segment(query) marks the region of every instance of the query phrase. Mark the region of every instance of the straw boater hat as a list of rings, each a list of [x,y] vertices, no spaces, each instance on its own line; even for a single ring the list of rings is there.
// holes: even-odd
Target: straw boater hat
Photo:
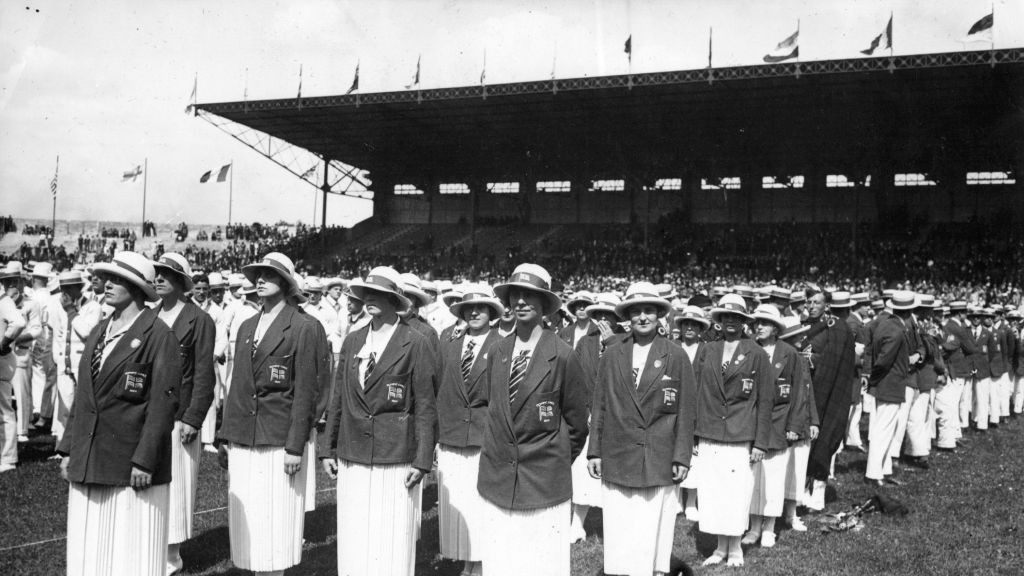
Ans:
[[[849,291],[836,291],[832,293],[832,300],[830,304],[830,308],[849,308],[855,305],[855,304]]]
[[[950,312],[955,313],[963,312],[967,311],[968,306],[966,301],[958,300],[950,302],[949,306]]]
[[[156,272],[163,274],[169,273],[177,277],[182,281],[185,292],[191,291],[194,285],[192,277],[192,270],[186,258],[181,254],[172,252],[168,252],[161,255],[160,259],[152,262]]]
[[[24,277],[24,270],[21,262],[16,260],[10,260],[0,272],[0,279],[16,278],[20,278]]]
[[[628,318],[628,310],[633,307],[641,305],[652,305],[657,308],[659,318],[663,317],[671,311],[671,305],[669,301],[659,295],[656,288],[652,283],[643,281],[632,283],[628,288],[626,294],[622,300],[615,308],[616,313],[620,318]]]
[[[752,321],[753,317],[747,311],[746,303],[740,295],[736,294],[727,294],[721,299],[716,307],[712,308],[710,315],[713,322],[720,322],[720,316],[724,313],[734,313]]]
[[[304,279],[303,286],[305,292],[317,292],[321,293],[324,291],[324,287],[319,277],[315,276],[309,276]]]
[[[151,261],[140,254],[134,252],[124,251],[116,253],[110,263],[97,263],[93,270],[94,274],[103,274],[116,276],[124,279],[138,287],[145,294],[146,300],[155,301],[158,297],[152,285],[155,275],[154,267]]]
[[[729,288],[722,286],[716,286],[712,288],[712,296],[717,297],[721,297],[729,293]]]
[[[282,278],[285,284],[286,294],[301,301],[305,300],[301,293],[301,288],[296,277],[293,263],[290,258],[279,252],[272,252],[265,255],[260,262],[247,265],[242,268],[242,272],[249,281],[255,285],[260,270],[270,270]],[[209,285],[213,286],[213,281],[211,277]]]
[[[868,292],[861,292],[857,293],[851,294],[850,298],[852,302],[854,307],[870,303],[870,298]]]
[[[918,294],[917,304],[916,308],[922,308],[933,309],[937,307],[937,304],[934,296],[927,294]]]
[[[39,262],[33,267],[30,276],[44,278],[49,280],[55,277],[53,266],[50,262]]]
[[[426,306],[429,302],[429,296],[422,288],[421,281],[415,274],[409,273],[404,273],[400,275],[401,288],[404,295],[412,302],[414,306],[418,308]]]
[[[82,285],[86,284],[81,272],[72,270],[70,271],[61,272],[58,279],[59,286],[63,287],[65,286]]]
[[[791,299],[791,292],[783,288],[774,285],[769,287],[768,288],[768,297],[770,301],[773,300],[779,301],[785,303],[789,303]]]
[[[245,276],[239,273],[232,273],[228,275],[227,280],[228,288],[231,289],[240,288],[244,284]]]
[[[347,282],[341,278],[336,276],[334,277],[328,277],[323,279],[323,287],[325,291],[335,286],[340,286],[344,288],[346,286]]]
[[[382,266],[372,269],[365,279],[355,279],[349,284],[349,289],[358,301],[365,301],[365,295],[367,291],[375,292],[395,296],[398,300],[397,310],[404,311],[413,305],[405,295],[402,288],[402,277],[397,271],[390,267]]]
[[[494,295],[493,289],[488,284],[476,284],[465,287],[460,300],[452,304],[449,308],[450,312],[456,317],[461,319],[461,313],[466,306],[477,305],[485,305],[491,308],[494,313],[492,318],[498,318],[503,314],[504,308],[501,303]]]
[[[709,297],[704,294],[698,293],[691,297],[687,301],[687,305],[697,307],[703,309],[712,307],[712,301]]]
[[[226,282],[224,276],[219,272],[210,272],[207,276],[210,290],[214,289],[226,287]]]
[[[460,285],[440,294],[440,299],[444,305],[449,307],[453,304],[461,300],[464,290],[470,286],[467,284],[462,284]]]
[[[909,310],[917,307],[917,296],[913,291],[900,290],[893,292],[892,297],[889,302],[890,307],[894,310]]]
[[[874,300],[870,302],[870,306],[873,310],[878,311],[885,309],[885,304],[883,300],[879,299],[878,300]]]
[[[656,291],[659,296],[669,301],[677,297],[678,297],[678,293],[674,287],[674,286],[668,283],[662,283],[654,286]]]
[[[595,303],[595,294],[587,290],[581,290],[572,295],[572,296],[566,303],[566,307],[568,311],[574,313],[574,307],[584,306],[585,307]]]
[[[806,292],[803,290],[797,290],[790,293],[790,297],[789,298],[790,302],[794,304],[806,301]]]
[[[733,293],[742,297],[745,299],[755,299],[755,292],[753,288],[749,286],[745,285],[736,285],[732,287],[732,293]]]
[[[238,295],[241,296],[248,295],[256,292],[256,288],[253,283],[243,276],[242,283],[238,291]]]
[[[762,304],[757,307],[752,315],[755,320],[763,320],[775,324],[778,328],[780,334],[785,328],[781,314],[776,306],[771,304]]]
[[[544,300],[542,315],[547,316],[559,309],[561,305],[560,299],[551,289],[551,276],[544,268],[535,264],[525,263],[517,266],[507,282],[495,286],[494,291],[497,296],[506,307],[510,307],[508,294],[511,288],[520,288],[540,293]]]
[[[799,318],[792,316],[787,316],[782,318],[782,324],[783,328],[778,336],[778,340],[787,340],[806,332],[810,329],[810,326],[802,323]]]
[[[595,296],[595,302],[586,308],[585,312],[590,319],[594,319],[594,314],[598,312],[606,312],[611,314],[621,320],[621,316],[616,312],[616,308],[621,302],[621,298],[610,292],[600,293]]]
[[[709,328],[711,323],[707,318],[703,311],[699,306],[687,305],[684,309],[673,318],[673,322],[677,325],[681,325],[685,321],[690,321],[698,323],[704,326],[705,329]]]
[[[436,283],[432,281],[428,280],[421,280],[421,287],[423,291],[429,294],[433,294],[435,297],[439,295],[439,290]]]

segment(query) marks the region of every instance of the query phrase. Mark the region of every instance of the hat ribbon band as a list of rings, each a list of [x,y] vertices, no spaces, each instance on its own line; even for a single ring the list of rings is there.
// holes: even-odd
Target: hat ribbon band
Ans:
[[[512,275],[509,281],[511,283],[521,283],[530,285],[545,291],[549,291],[549,286],[543,279],[536,275],[531,273],[519,272]]]

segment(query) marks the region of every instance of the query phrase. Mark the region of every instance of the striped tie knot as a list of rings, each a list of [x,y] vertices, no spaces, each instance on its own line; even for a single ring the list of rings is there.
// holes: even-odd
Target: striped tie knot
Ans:
[[[632,370],[632,376],[635,388],[638,388],[639,380],[638,381],[639,373],[640,372],[638,367],[633,367]]]
[[[529,361],[529,355],[527,350],[523,350],[519,355],[515,356],[513,360],[509,384],[509,393],[510,403],[514,402],[520,385],[525,378],[526,369]]]
[[[100,337],[97,341],[91,360],[91,376],[94,383],[98,381],[103,359],[102,357],[106,342],[104,338]]]
[[[474,348],[477,343],[473,340],[469,340],[466,345],[466,349],[463,355],[461,365],[461,371],[464,382],[468,382],[470,373],[475,357],[474,352]]]
[[[364,382],[368,381],[368,380],[374,369],[376,365],[375,353],[370,353],[369,357],[368,357],[364,373]]]

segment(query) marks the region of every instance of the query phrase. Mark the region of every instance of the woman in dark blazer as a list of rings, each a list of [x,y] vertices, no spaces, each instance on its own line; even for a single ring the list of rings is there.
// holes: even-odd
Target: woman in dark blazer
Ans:
[[[443,370],[437,402],[438,419],[440,432],[437,459],[438,509],[440,529],[440,552],[443,557],[464,561],[463,575],[481,575],[482,550],[479,542],[487,529],[483,503],[476,488],[478,478],[480,450],[487,410],[488,396],[486,369],[488,356],[501,338],[489,322],[500,317],[504,309],[488,284],[465,287],[461,300],[450,307],[450,312],[467,326],[458,337],[440,342]]]
[[[718,546],[712,555],[705,560],[705,565],[719,564],[728,558],[729,566],[743,566],[743,554],[739,540],[747,527],[750,502],[754,483],[753,465],[762,459],[769,444],[772,411],[775,393],[767,354],[753,340],[742,337],[746,323],[752,320],[741,296],[727,293],[711,311],[712,321],[721,326],[723,339],[706,343],[699,355],[695,366],[698,382],[698,416],[696,432],[701,470],[698,487],[701,532],[718,535]]]
[[[704,344],[700,337],[712,326],[701,307],[693,305],[686,305],[682,311],[673,318],[673,322],[679,327],[680,337],[679,343],[691,364],[696,361]],[[698,462],[699,458],[696,454],[691,460],[689,471],[680,485],[682,490],[686,519],[695,522],[699,521],[699,509],[697,499],[697,491],[700,468]]]
[[[604,572],[608,574],[663,575],[669,572],[676,517],[681,508],[677,486],[687,474],[692,453],[695,422],[696,383],[691,364],[683,350],[658,333],[659,322],[671,309],[669,302],[658,295],[653,285],[646,281],[630,285],[617,313],[630,321],[632,331],[602,357],[595,387],[589,444],[588,465],[591,475],[603,481]]]
[[[67,567],[68,575],[117,574],[164,576],[166,567],[169,488],[172,475],[171,442],[182,372],[177,339],[171,331],[145,303],[158,299],[151,285],[155,275],[151,261],[131,251],[116,254],[111,263],[96,264],[93,272],[103,280],[106,303],[114,308],[112,314],[97,325],[88,337],[79,369],[76,396],[57,453],[62,456],[61,474],[70,484],[68,512]]]
[[[280,574],[301,561],[307,473],[316,473],[302,465],[306,444],[315,421],[318,398],[327,391],[320,389],[330,371],[329,345],[321,323],[297,308],[303,300],[291,260],[281,253],[269,253],[258,263],[245,266],[242,271],[255,286],[261,301],[261,312],[242,323],[238,333],[231,384],[225,403],[222,421],[217,437],[221,443],[222,465],[226,459],[229,476],[229,527],[232,561],[237,567],[260,573]]]
[[[426,338],[397,315],[411,305],[402,292],[399,274],[389,267],[374,268],[364,280],[351,282],[350,289],[364,303],[371,320],[369,325],[349,334],[343,343],[331,406],[319,451],[327,474],[338,481],[337,497],[338,575],[359,575],[411,576],[414,570],[420,491],[419,484],[432,467],[437,417],[433,386],[437,361]]]
[[[543,329],[542,318],[558,310],[561,301],[551,290],[551,276],[540,266],[524,263],[516,268],[508,282],[494,287],[504,306],[513,308],[517,322],[514,335],[499,342],[488,358],[489,403],[481,453],[478,490],[488,504],[489,525],[484,551],[484,569],[488,576],[563,576],[570,571],[569,523],[572,492],[571,464],[580,453],[586,440],[589,397],[584,372],[574,351],[552,331]]]
[[[193,285],[190,265],[185,257],[176,253],[165,253],[154,264],[156,274],[154,288],[161,301],[157,314],[173,331],[178,341],[182,365],[182,380],[180,386],[180,400],[172,436],[172,480],[170,485],[168,575],[181,570],[183,563],[180,553],[180,544],[192,536],[192,522],[201,449],[197,436],[213,401],[215,380],[214,365],[215,326],[212,318],[198,307],[187,295]]]
[[[786,428],[786,437],[789,444],[786,472],[785,489],[785,500],[783,506],[784,519],[792,530],[800,532],[806,531],[806,527],[796,512],[798,503],[809,496],[806,492],[807,469],[811,442],[818,438],[819,420],[811,377],[809,360],[802,354],[797,354],[797,366],[791,388],[790,404]],[[811,328],[807,325],[803,324],[797,316],[782,316],[782,329],[777,339],[790,345]]]

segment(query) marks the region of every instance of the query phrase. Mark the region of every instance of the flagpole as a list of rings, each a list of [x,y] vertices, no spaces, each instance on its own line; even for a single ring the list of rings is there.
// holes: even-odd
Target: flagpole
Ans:
[[[799,39],[800,27],[800,20],[798,17],[797,38],[797,57],[796,59],[798,64],[800,62],[799,43],[800,43]]]
[[[889,33],[889,42],[890,58],[894,57],[893,56],[894,47],[894,42],[893,38],[894,34],[892,29],[893,19],[893,10],[890,13],[890,17],[889,24],[890,22]]]
[[[713,67],[712,60],[713,32],[713,27],[709,27],[709,34],[708,57],[708,81],[709,85],[713,83]]]
[[[147,192],[148,170],[148,157],[144,161],[144,169],[143,173],[144,179],[143,204],[142,211],[142,222],[143,232],[142,236],[145,237],[146,219],[146,198]]]
[[[53,182],[54,184],[52,192],[53,202],[51,229],[51,237],[55,239],[56,227],[55,223],[56,221],[56,212],[57,192],[56,185],[59,172],[59,155],[57,155],[55,173]]]
[[[229,163],[231,167],[230,169],[229,184],[229,204],[228,223],[228,227],[230,227],[232,219],[233,192],[233,175],[234,171],[233,166],[233,159],[231,159]]]

